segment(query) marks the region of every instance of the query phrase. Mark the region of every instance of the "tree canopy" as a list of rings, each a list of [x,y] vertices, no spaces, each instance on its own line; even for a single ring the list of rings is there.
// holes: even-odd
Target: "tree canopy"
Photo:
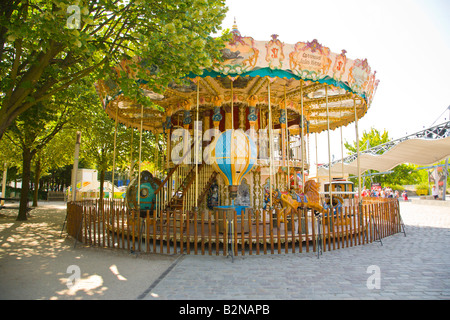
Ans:
[[[360,150],[365,150],[370,148],[390,141],[390,139],[386,130],[384,130],[382,134],[380,131],[372,127],[369,132],[363,131],[362,137],[360,138],[359,145]],[[345,148],[348,150],[348,154],[352,154],[357,152],[357,145],[355,140],[351,145],[347,140],[344,144]]]
[[[172,80],[179,78],[191,72],[201,72],[201,67],[209,67],[214,60],[219,58],[224,39],[212,38],[211,34],[217,33],[227,10],[224,0],[173,0],[167,1],[119,0],[5,0],[0,3],[0,106],[0,139],[16,117],[35,105],[49,99],[56,93],[66,89],[81,79],[92,73],[97,78],[110,76],[112,66],[116,65],[120,60],[133,56],[142,57],[143,64],[136,66],[138,75],[156,92]],[[123,78],[121,84],[124,93],[140,102],[149,104],[139,89],[137,84],[131,79]]]

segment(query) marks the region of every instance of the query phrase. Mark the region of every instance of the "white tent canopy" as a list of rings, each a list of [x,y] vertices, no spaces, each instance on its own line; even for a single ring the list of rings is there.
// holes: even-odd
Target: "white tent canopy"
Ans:
[[[431,165],[444,159],[450,156],[450,137],[434,140],[426,139],[412,139],[406,140],[396,145],[382,155],[361,154],[359,159],[360,163],[360,171],[361,173],[367,170],[375,170],[384,172],[389,170],[400,164],[408,163],[425,166],[426,165]],[[358,175],[357,166],[357,158],[349,163],[344,163],[344,173],[348,173],[354,175]],[[342,174],[342,163],[338,162],[331,167],[332,174]],[[328,174],[328,170],[324,168],[319,168],[319,175],[324,175]]]
[[[91,182],[86,182],[84,186],[81,188],[76,191],[83,192],[95,192],[100,190],[100,182],[98,181],[93,181]],[[108,192],[112,191],[112,183],[109,181],[104,181],[103,188],[104,186],[104,192]],[[117,189],[117,186],[114,187]]]

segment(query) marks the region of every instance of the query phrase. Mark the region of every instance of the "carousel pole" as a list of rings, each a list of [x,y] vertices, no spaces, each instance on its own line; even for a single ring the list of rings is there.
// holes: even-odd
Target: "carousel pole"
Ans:
[[[169,172],[170,164],[171,145],[171,116],[167,117],[166,118],[167,122],[166,143],[166,166],[167,172]]]
[[[131,134],[130,151],[130,162],[129,177],[130,182],[132,178],[133,160],[133,141],[134,133],[134,129],[131,125]]]
[[[141,173],[140,175],[141,167],[141,157],[142,141],[143,121],[143,105],[141,105],[141,113],[140,130],[140,134],[139,153],[138,174],[138,180],[137,207],[138,213],[134,220],[135,221],[135,225],[132,227],[134,228],[136,227],[136,222],[140,217],[140,181]],[[141,240],[141,235],[142,229],[142,228],[138,229],[138,234],[139,244]],[[135,247],[134,240],[130,251],[133,253],[135,252]]]
[[[344,160],[343,143],[343,136],[342,125],[340,128],[341,144],[341,160],[342,158],[341,163],[342,177],[344,180]]]
[[[319,180],[318,163],[318,156],[317,139],[317,132],[315,132],[315,147],[316,163],[316,175],[317,181],[319,184]]]
[[[234,101],[233,84],[233,80],[234,79],[230,78],[231,82],[231,129],[235,130],[234,129]]]
[[[341,145],[341,165],[342,175],[342,179],[344,179],[344,156],[343,145],[344,147],[343,138],[343,133],[342,126],[340,127]],[[342,116],[342,109],[340,112],[340,119]],[[342,108],[342,100],[340,103],[340,107]]]
[[[116,112],[115,125],[114,140],[113,159],[112,184],[112,191],[111,189],[112,197],[113,202],[114,200],[114,187],[115,173],[115,169],[116,151],[117,131],[118,123],[118,108],[117,106]]]
[[[230,159],[231,163],[236,163],[236,151],[234,147],[234,138],[233,140],[234,134],[234,100],[233,85],[233,81],[234,81],[232,77],[230,77],[231,83],[230,82],[231,88],[231,127],[232,131],[230,145],[231,143],[230,150]],[[235,202],[235,198],[231,197],[231,192],[230,190],[231,205],[234,206]],[[233,161],[232,159],[234,155],[235,160]],[[232,226],[233,228],[233,223]]]
[[[288,179],[287,191],[289,191],[290,187],[290,175],[289,156],[289,142],[288,117],[287,109],[286,94],[286,87],[285,85],[284,92],[284,100],[285,104],[284,105],[286,121],[286,131],[285,138],[286,148],[286,152],[287,172],[287,181]]]
[[[140,131],[140,135],[139,150],[139,154],[138,173],[138,205],[140,211],[140,189],[141,171],[141,161],[142,149],[142,140],[143,122],[143,105],[141,105],[141,112]]]
[[[360,164],[360,153],[358,125],[358,120],[356,108],[356,102],[354,98],[353,99],[354,105],[355,125],[356,136],[357,154],[357,161],[358,181],[358,201],[360,205],[361,203],[361,183]]]
[[[273,165],[273,147],[272,142],[273,144],[272,133],[272,117],[271,106],[270,85],[270,79],[268,79],[268,99],[269,119],[268,127],[269,133],[269,178],[270,206],[271,210],[273,206],[272,187]]]
[[[331,156],[330,137],[330,130],[329,117],[328,98],[328,85],[325,86],[326,104],[326,110],[327,124],[328,144],[328,150],[329,170],[329,187],[330,205],[331,211],[333,210],[332,203],[332,187],[331,168]]]
[[[197,77],[197,101],[196,110],[197,108],[195,131],[194,129],[195,149],[195,161],[196,171],[195,192],[195,210],[198,211],[198,160],[199,160],[198,156],[198,151],[199,147],[198,143],[199,143],[198,139],[199,119],[199,87],[200,79],[201,78]]]
[[[304,183],[305,185],[304,176],[304,149],[303,145],[304,139],[304,133],[303,129],[304,125],[304,118],[303,99],[303,80],[300,80],[300,85],[301,105],[301,122],[300,126],[301,134],[301,152],[302,172],[302,193],[304,193]]]

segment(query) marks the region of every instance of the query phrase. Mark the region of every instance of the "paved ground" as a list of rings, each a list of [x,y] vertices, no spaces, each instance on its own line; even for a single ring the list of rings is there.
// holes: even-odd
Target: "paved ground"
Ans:
[[[450,300],[450,207],[410,203],[401,203],[401,213],[406,226],[406,238],[402,233],[383,239],[383,245],[377,242],[366,245],[326,252],[318,259],[315,253],[240,256],[233,259],[221,256],[181,255],[172,256],[154,255],[135,256],[127,252],[78,247],[73,248],[73,240],[59,237],[65,214],[64,206],[42,206],[32,212],[32,217],[26,222],[16,222],[13,218],[13,210],[2,210],[0,222],[0,299],[92,299],[185,300],[287,300],[310,299],[421,299]],[[72,281],[78,271],[80,275],[80,281]]]
[[[441,207],[401,203],[401,211],[406,227],[406,238],[403,233],[383,239],[383,245],[377,242],[368,245],[325,252],[318,260],[316,253],[290,254],[236,257],[232,263],[230,258],[226,259],[206,256],[186,256],[173,269],[168,276],[149,292],[145,299],[313,299],[450,299],[450,207]]]

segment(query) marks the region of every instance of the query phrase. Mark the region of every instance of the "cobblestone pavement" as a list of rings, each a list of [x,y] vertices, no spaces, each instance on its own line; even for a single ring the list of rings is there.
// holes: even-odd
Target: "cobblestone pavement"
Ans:
[[[2,210],[0,220],[0,300],[18,299],[67,300],[79,299],[124,300],[153,300],[153,306],[164,306],[162,299],[173,312],[172,303],[182,304],[186,301],[173,302],[176,300],[189,300],[190,305],[208,300],[211,305],[226,300],[253,300],[264,301],[288,300],[313,299],[419,299],[450,300],[450,206],[440,206],[410,203],[401,203],[401,212],[406,228],[406,237],[401,233],[383,239],[383,246],[378,242],[365,245],[324,252],[318,260],[317,254],[312,252],[266,255],[238,256],[232,261],[231,257],[200,255],[135,255],[127,251],[85,247],[80,245],[75,248],[73,239],[60,236],[65,214],[65,202],[56,206],[48,203],[32,211],[32,218],[25,222],[15,222],[15,210]],[[68,287],[74,274],[73,266],[79,268],[81,278],[72,286]]]
[[[226,300],[230,299],[249,300],[332,299],[421,299],[433,299],[446,300],[450,299],[450,206],[437,206],[407,203],[401,203],[401,214],[406,227],[406,238],[402,232],[383,239],[382,246],[379,242],[348,248],[325,252],[318,258],[317,254],[312,252],[307,253],[241,256],[235,257],[232,262],[232,257],[191,255],[182,256],[143,293],[137,298],[148,300]]]

